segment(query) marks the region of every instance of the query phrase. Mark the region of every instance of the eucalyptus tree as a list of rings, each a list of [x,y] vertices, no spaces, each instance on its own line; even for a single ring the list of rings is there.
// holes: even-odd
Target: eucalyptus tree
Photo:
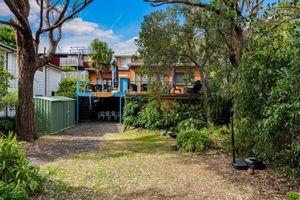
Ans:
[[[67,0],[63,1],[59,0],[37,0],[33,1],[25,0],[3,0],[13,15],[13,18],[7,20],[6,18],[0,19],[0,24],[8,25],[14,28],[16,39],[17,54],[19,70],[18,91],[18,95],[19,105],[17,111],[18,115],[17,120],[17,133],[19,137],[27,141],[32,142],[38,138],[35,127],[34,118],[33,87],[34,75],[36,70],[48,63],[55,53],[59,42],[62,36],[62,27],[65,22],[74,18],[74,17],[94,0]],[[39,18],[36,28],[33,27],[29,19],[32,1],[36,3],[39,10]],[[39,47],[42,35],[47,35],[48,37],[49,48],[45,54],[39,54]]]
[[[179,0],[144,0],[147,2],[151,2],[153,6],[160,6],[166,4],[182,4],[193,7],[197,9],[203,10],[204,9],[210,12],[211,18],[215,18],[215,25],[219,33],[223,38],[226,44],[228,51],[228,56],[230,61],[233,66],[239,65],[244,51],[247,35],[248,31],[251,26],[251,20],[257,17],[260,13],[262,11],[265,0],[215,0],[209,1]]]
[[[183,6],[184,7],[175,7],[162,11],[155,12],[145,17],[140,34],[138,42],[139,50],[148,72],[152,73],[161,74],[166,69],[174,64],[179,63],[196,66],[199,71],[203,85],[203,90],[207,101],[209,82],[209,77],[206,73],[206,67],[209,62],[209,59],[216,55],[219,50],[215,44],[216,35],[214,30],[209,28],[209,16],[204,12]],[[208,121],[211,121],[209,104],[207,104],[207,117]],[[189,14],[193,11],[193,15]]]

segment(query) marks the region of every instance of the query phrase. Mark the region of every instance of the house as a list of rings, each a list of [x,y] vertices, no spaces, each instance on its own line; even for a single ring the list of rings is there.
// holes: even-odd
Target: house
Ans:
[[[93,92],[103,92],[120,91],[125,92],[125,90],[128,95],[132,94],[147,93],[147,86],[149,81],[146,75],[142,74],[140,69],[143,65],[142,61],[138,57],[131,55],[114,55],[114,65],[111,70],[106,71],[100,73],[93,69],[89,69],[89,76],[90,84],[93,88]],[[179,63],[174,65],[166,68],[163,73],[162,71],[161,78],[166,86],[167,85],[169,89],[163,92],[166,94],[185,94],[189,92],[195,81],[200,80],[200,73],[198,68],[191,64],[187,65]]]
[[[37,70],[34,77],[34,83],[33,92],[34,96],[55,96],[58,89],[59,83],[61,82],[63,69],[50,63],[45,66]],[[9,82],[9,87],[13,89],[18,89],[18,71],[17,58],[16,49],[13,48],[6,45],[0,44],[0,60],[2,60],[4,68],[14,76],[14,79]],[[6,108],[4,111],[0,112],[0,116],[14,116],[16,112],[12,109]]]
[[[56,53],[52,58],[50,62],[52,64],[58,66],[62,68],[66,66],[73,67],[78,70],[83,70],[87,68],[89,68],[88,57],[88,55],[89,49],[81,47],[70,47],[70,52],[68,53]]]
[[[118,115],[119,122],[122,122],[122,112],[124,104],[124,97],[132,95],[147,95],[149,81],[147,76],[143,74],[141,68],[143,65],[142,61],[137,57],[132,55],[115,55],[111,69],[100,72],[92,68],[86,68],[89,72],[89,83],[82,83],[78,82],[77,89],[77,121],[95,119],[109,118],[109,113],[117,113]],[[172,66],[164,68],[165,69],[161,74],[161,78],[163,82],[162,92],[164,97],[173,98],[185,98],[192,95],[194,82],[200,80],[200,74],[198,68],[191,64],[184,65],[184,64],[179,63]],[[103,114],[107,112],[107,116]]]

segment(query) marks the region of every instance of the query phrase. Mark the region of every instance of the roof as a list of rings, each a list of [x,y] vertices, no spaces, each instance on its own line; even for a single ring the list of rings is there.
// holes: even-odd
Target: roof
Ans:
[[[0,47],[4,49],[6,49],[11,51],[16,52],[16,49],[7,45],[0,43]]]
[[[185,67],[189,66],[190,67],[195,66],[195,64],[189,63],[183,64],[185,63],[177,63],[172,67]],[[128,66],[131,67],[139,67],[143,66],[143,63],[129,63]],[[152,66],[156,66],[158,65],[154,65]]]
[[[76,100],[71,98],[60,96],[54,96],[52,97],[34,97],[35,99],[39,99],[49,101],[55,102],[56,101],[74,101]]]
[[[65,70],[61,67],[55,65],[51,63],[50,63],[46,64],[46,65],[61,71],[66,72],[66,70]]]

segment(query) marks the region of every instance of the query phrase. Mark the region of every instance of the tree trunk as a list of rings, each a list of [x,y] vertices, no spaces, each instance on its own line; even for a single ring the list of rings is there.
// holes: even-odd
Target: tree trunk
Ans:
[[[200,74],[200,75],[202,82],[203,89],[206,101],[206,115],[208,124],[210,124],[212,122],[210,110],[210,106],[208,100],[208,82],[204,71],[203,71],[204,69],[200,67],[198,67]]]
[[[35,53],[35,51],[31,34],[27,34],[17,32],[17,57],[19,69],[18,86],[18,97],[19,103],[18,101],[17,118],[17,135],[22,139],[29,142],[34,142],[34,140],[38,138],[35,127],[34,110],[33,93],[33,89],[34,75],[36,70],[37,60]]]

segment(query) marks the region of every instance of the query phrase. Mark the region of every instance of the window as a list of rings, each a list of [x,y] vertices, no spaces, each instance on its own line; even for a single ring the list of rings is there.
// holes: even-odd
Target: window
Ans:
[[[185,82],[184,78],[185,80],[185,76],[184,72],[175,72],[175,83],[178,84],[184,84]]]
[[[131,62],[131,57],[125,57],[121,59],[121,64],[122,68],[128,68],[128,64],[132,63]]]

